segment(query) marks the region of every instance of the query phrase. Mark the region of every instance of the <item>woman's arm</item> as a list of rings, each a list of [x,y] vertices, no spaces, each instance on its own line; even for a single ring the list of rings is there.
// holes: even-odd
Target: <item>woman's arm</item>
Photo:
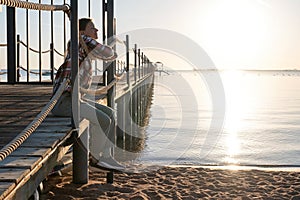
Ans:
[[[99,43],[95,40],[90,37],[83,35],[83,39],[88,49],[91,49],[87,51],[92,54],[92,56],[97,58],[100,59],[107,61],[111,61],[116,59],[117,57],[117,55],[112,48],[106,45]]]
[[[116,59],[117,57],[117,55],[111,47],[104,45],[103,45],[99,43],[95,48],[94,50],[96,54],[96,57],[106,61],[111,61]]]

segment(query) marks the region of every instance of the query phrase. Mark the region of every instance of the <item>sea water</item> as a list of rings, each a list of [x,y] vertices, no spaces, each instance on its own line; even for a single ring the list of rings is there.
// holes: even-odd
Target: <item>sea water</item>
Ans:
[[[158,164],[217,165],[272,165],[289,166],[300,165],[300,71],[249,71],[225,70],[223,71],[174,71],[169,74],[156,74],[153,98],[149,114],[149,123],[143,128],[145,137],[145,144],[136,161],[141,163]],[[224,93],[214,89],[210,89],[209,78],[213,79],[218,75],[222,83]],[[213,102],[220,102],[220,106]],[[218,91],[219,95],[212,94]]]
[[[237,70],[225,70],[221,71],[171,71],[167,73],[156,73],[153,96],[147,119],[148,123],[141,129],[144,134],[142,147],[138,153],[134,155],[134,162],[160,165],[158,164],[217,165],[261,165],[300,166],[300,72],[292,70],[249,71]],[[210,80],[215,81],[215,77],[220,77],[223,93],[211,88]],[[31,75],[30,80],[37,81],[39,75]],[[25,71],[21,76],[20,81],[26,81]],[[2,82],[6,80],[6,73],[0,76]],[[50,80],[50,75],[43,75],[43,80]],[[220,105],[215,106],[214,101],[221,102]],[[222,93],[217,95],[213,93]]]

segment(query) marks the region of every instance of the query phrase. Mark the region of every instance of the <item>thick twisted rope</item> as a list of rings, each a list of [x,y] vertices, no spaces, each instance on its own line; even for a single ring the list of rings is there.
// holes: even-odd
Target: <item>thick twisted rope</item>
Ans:
[[[69,11],[69,6],[67,5],[54,5],[42,4],[30,2],[28,2],[17,0],[0,0],[0,4],[2,4],[11,7],[15,7],[29,9],[37,10],[54,11],[65,11],[65,12]]]
[[[53,108],[62,94],[67,85],[68,83],[69,85],[69,80],[65,79],[55,94],[48,103],[43,109],[29,125],[17,136],[9,143],[0,150],[0,161],[2,161],[14,151],[32,134],[38,127],[50,112]]]

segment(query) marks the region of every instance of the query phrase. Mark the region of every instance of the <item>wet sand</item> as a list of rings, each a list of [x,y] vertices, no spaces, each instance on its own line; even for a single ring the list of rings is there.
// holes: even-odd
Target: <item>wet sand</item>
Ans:
[[[96,168],[90,167],[89,172],[90,179],[88,184],[79,185],[72,183],[72,171],[68,170],[63,171],[63,176],[50,176],[45,183],[45,192],[41,197],[41,199],[115,199],[188,199],[262,199],[300,199],[300,171],[280,171],[258,170],[254,169],[248,170],[212,169],[208,168],[180,167],[170,167],[148,168],[148,170],[141,170],[137,173],[129,172],[115,172],[113,184],[106,184],[106,174]]]

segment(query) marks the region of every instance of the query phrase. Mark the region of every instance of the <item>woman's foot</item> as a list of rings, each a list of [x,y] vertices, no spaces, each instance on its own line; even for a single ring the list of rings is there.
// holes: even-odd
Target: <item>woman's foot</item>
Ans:
[[[120,171],[125,169],[126,168],[122,165],[112,157],[110,156],[101,156],[97,164],[98,165],[105,168],[110,169],[112,169]]]
[[[90,154],[90,159],[89,157],[90,163],[90,165],[95,167],[102,168],[110,170],[116,170],[120,171],[126,168],[122,165],[111,156],[101,156],[98,160]]]

